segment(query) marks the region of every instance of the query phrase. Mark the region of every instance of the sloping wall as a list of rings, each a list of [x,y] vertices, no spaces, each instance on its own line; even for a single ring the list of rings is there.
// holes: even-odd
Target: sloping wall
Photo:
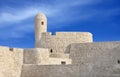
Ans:
[[[21,69],[23,62],[23,49],[12,48],[4,47],[0,47],[0,77],[20,77],[21,73]]]
[[[86,74],[87,73],[89,72],[91,75],[95,75],[95,77],[100,76],[100,77],[104,76],[107,77],[105,76],[110,77],[119,77],[120,75],[120,42],[102,42],[104,43],[98,42],[100,43],[94,43],[78,44],[73,44],[71,45],[70,54],[70,58],[71,58],[73,63],[71,64],[75,65],[79,65],[86,66],[83,70],[85,70]]]
[[[73,64],[86,63],[93,63],[97,65],[101,65],[102,63],[102,65],[117,64],[118,60],[120,60],[120,42],[100,42],[96,43],[91,43],[79,44],[81,43],[75,44],[71,44],[70,52],[70,56],[73,60]]]

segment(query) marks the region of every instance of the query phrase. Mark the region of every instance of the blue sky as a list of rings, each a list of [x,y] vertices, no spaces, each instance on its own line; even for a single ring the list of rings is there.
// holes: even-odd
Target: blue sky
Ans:
[[[0,0],[0,46],[6,46],[22,48],[29,48],[34,47],[34,17],[37,13],[42,12],[46,14],[48,19],[48,31],[53,33],[57,31],[68,31],[87,32],[85,31],[90,32],[93,34],[94,40],[95,42],[104,41],[120,41],[120,0]]]

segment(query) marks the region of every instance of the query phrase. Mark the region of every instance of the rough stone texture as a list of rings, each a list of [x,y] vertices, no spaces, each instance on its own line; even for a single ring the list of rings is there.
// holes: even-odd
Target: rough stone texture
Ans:
[[[16,49],[18,48],[11,49],[13,48],[9,49],[8,47],[0,47],[0,77],[20,77],[22,64],[23,64],[23,49]]]
[[[73,64],[71,65],[50,65],[44,66],[46,65],[41,66],[39,65],[23,65],[22,73],[22,77],[120,77],[120,63],[118,63],[118,60],[120,60],[120,42],[107,42],[105,43],[94,43],[78,44],[72,44],[70,50],[70,57],[72,58]]]
[[[36,47],[41,48],[47,48],[52,49],[54,53],[64,53],[65,51],[65,53],[69,52],[69,45],[73,43],[83,43],[92,42],[93,41],[92,38],[92,34],[88,32],[56,32],[56,35],[50,35],[52,34],[48,32],[44,32],[40,34],[43,34],[41,35],[41,39],[37,42]]]
[[[37,65],[23,65],[22,73],[21,77],[79,77],[79,68],[77,66],[67,65],[46,65],[48,66],[44,65],[41,66]]]
[[[117,63],[118,60],[120,60],[120,42],[101,42],[97,43],[91,43],[79,44],[81,43],[77,44],[72,44],[70,50],[70,57],[72,58],[73,62],[73,64],[86,63],[93,63],[97,65],[102,65],[100,64],[105,65],[113,64]]]
[[[21,77],[120,77],[120,65],[110,66],[112,67],[107,67],[107,69],[103,67],[99,68],[94,68],[94,70],[91,70],[91,68],[88,64],[84,65],[82,64],[80,65],[40,65],[42,66],[38,65],[23,65],[23,67]],[[102,72],[101,70],[102,68]]]
[[[49,59],[48,63],[47,61],[48,65],[61,65],[63,61],[64,62],[66,62],[64,64],[66,65],[67,63],[67,65],[72,63],[72,60],[68,58],[49,58]],[[46,64],[41,64],[44,65]]]
[[[53,54],[55,53],[51,54],[50,53],[50,57],[55,58],[69,58],[69,54],[57,53]]]
[[[73,44],[71,45],[70,54],[70,58],[71,58],[73,63],[71,64],[76,65],[83,65],[81,66],[86,68],[82,69],[83,71],[84,69],[86,73],[89,72],[89,74],[95,77],[120,77],[120,63],[117,61],[120,61],[120,42],[106,42],[102,43],[100,42],[98,43],[94,43],[78,44]]]

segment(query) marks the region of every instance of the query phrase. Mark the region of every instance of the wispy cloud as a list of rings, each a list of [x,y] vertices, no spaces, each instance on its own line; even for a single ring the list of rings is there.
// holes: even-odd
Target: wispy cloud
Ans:
[[[8,33],[3,32],[5,31],[3,30],[1,31],[0,36],[6,37],[11,38],[9,37],[15,38],[24,37],[25,33],[30,32],[32,30],[33,26],[32,26],[33,24],[31,22],[26,24],[25,25],[24,21],[28,21],[28,23],[31,17],[33,19],[36,14],[40,12],[44,12],[47,16],[49,18],[53,18],[51,19],[55,21],[51,21],[50,24],[56,24],[68,21],[70,22],[73,21],[73,22],[77,20],[82,21],[82,20],[86,20],[90,18],[98,16],[99,17],[100,15],[107,14],[103,16],[108,16],[108,15],[110,16],[116,13],[113,12],[113,10],[109,10],[109,14],[107,9],[106,12],[105,10],[103,14],[103,11],[91,9],[87,9],[89,10],[89,12],[84,10],[85,6],[88,5],[98,3],[102,1],[103,0],[66,0],[62,1],[60,0],[56,0],[51,3],[49,4],[44,4],[40,6],[38,6],[39,3],[35,3],[38,4],[35,6],[27,6],[27,5],[21,8],[9,8],[9,10],[8,12],[6,8],[0,12],[0,26],[1,30],[2,28],[6,28],[6,31],[8,26],[13,26],[15,27],[10,29]],[[23,24],[10,25],[8,25],[12,23],[21,23]],[[72,10],[72,8],[74,8],[77,10]],[[76,8],[78,6],[81,8]],[[2,33],[4,33],[6,34],[2,35]],[[32,27],[30,27],[31,25]],[[10,36],[7,36],[8,35]]]
[[[91,3],[96,0],[75,0],[77,1],[72,0],[68,1],[70,0],[65,0],[63,1],[65,2],[56,0],[53,2],[54,4],[52,7],[51,4],[47,4],[47,7],[45,4],[41,6],[25,6],[22,8],[17,8],[19,9],[15,8],[14,9],[9,7],[10,8],[6,8],[1,12],[0,13],[0,23],[4,23],[6,22],[11,23],[20,22],[36,15],[37,13],[42,12],[43,12],[49,17],[53,16],[53,17],[60,13],[65,13],[61,11],[65,11],[65,9],[67,9],[73,6],[79,5],[83,5],[90,4],[91,1]],[[9,11],[6,10],[10,9],[9,10]]]
[[[9,23],[13,22],[13,23],[22,21],[23,20],[28,19],[28,18],[33,16],[40,10],[33,8],[35,9],[31,8],[25,8],[27,9],[19,10],[13,10],[10,12],[1,12],[0,15],[0,23],[2,23],[9,22]]]

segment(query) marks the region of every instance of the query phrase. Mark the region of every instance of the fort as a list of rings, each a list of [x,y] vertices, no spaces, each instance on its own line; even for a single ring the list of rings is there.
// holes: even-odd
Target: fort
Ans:
[[[113,42],[93,42],[93,37],[91,33],[89,32],[56,32],[55,35],[52,35],[51,32],[47,32],[47,20],[46,16],[42,13],[40,13],[36,15],[35,20],[35,48],[28,48],[24,49],[20,48],[12,48],[1,46],[0,47],[0,77],[120,77],[120,43],[119,41]]]

